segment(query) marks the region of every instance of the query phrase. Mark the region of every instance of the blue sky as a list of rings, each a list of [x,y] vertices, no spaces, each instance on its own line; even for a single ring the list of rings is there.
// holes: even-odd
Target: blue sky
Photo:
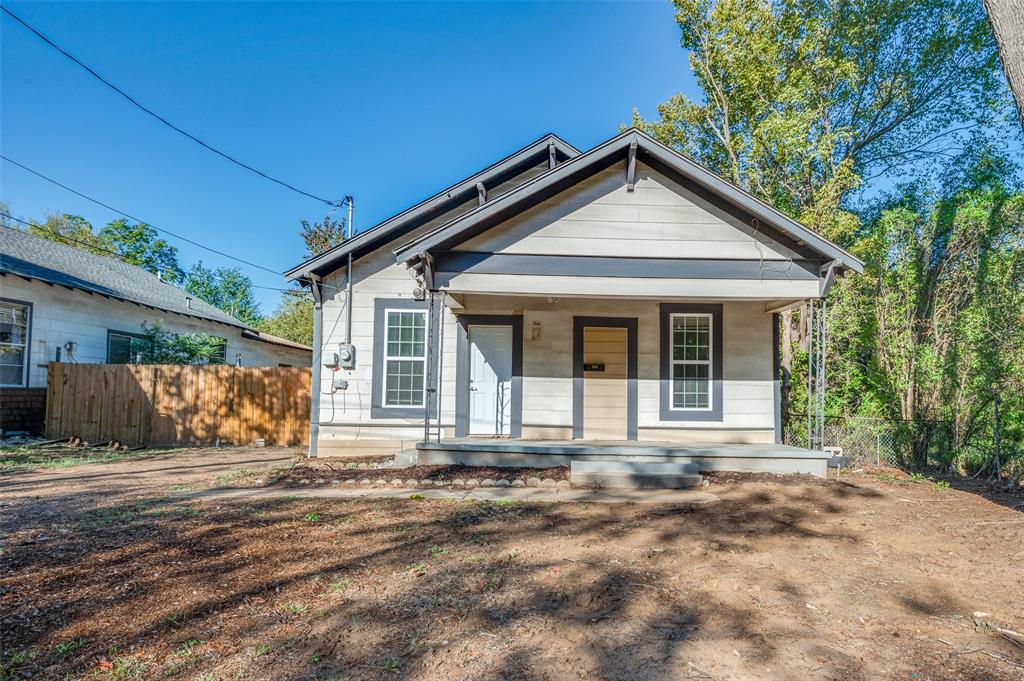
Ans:
[[[551,131],[584,150],[614,134],[636,106],[646,115],[676,91],[697,95],[670,3],[206,3],[32,3],[4,2],[15,13],[148,106],[197,136],[261,169],[319,195],[355,197],[357,230],[366,228]],[[4,154],[131,214],[237,256],[281,271],[300,262],[304,250],[296,231],[300,219],[318,220],[326,209],[228,163],[148,117],[5,16],[0,21],[0,143]],[[99,227],[117,216],[5,163],[0,164],[0,194],[18,217],[41,218],[45,210],[81,214]],[[201,258],[210,267],[234,263],[173,239],[185,267]],[[243,267],[257,285],[283,287],[281,277]],[[265,312],[271,311],[279,296],[276,291],[257,291]]]

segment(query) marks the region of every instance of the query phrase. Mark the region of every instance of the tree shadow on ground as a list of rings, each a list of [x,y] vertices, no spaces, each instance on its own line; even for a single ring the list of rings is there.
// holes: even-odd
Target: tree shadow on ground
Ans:
[[[24,519],[0,558],[0,598],[4,644],[11,650],[35,652],[24,668],[49,676],[85,677],[104,664],[138,665],[145,677],[192,678],[202,672],[221,678],[290,679],[339,678],[516,678],[677,679],[706,663],[689,659],[694,643],[717,645],[751,664],[782,664],[796,647],[819,634],[810,620],[781,626],[767,622],[765,604],[727,595],[715,581],[717,567],[736,557],[762,553],[769,547],[814,544],[821,552],[861,541],[856,532],[822,528],[819,518],[843,514],[850,504],[872,501],[873,493],[837,485],[770,491],[755,490],[707,508],[629,504],[537,504],[401,499],[283,499],[186,504],[166,496],[112,504],[97,493],[68,496],[57,515]],[[804,617],[805,587],[782,579],[771,598]],[[848,679],[868,678],[861,663],[847,655],[818,652]],[[923,612],[930,604],[909,600],[903,607]]]

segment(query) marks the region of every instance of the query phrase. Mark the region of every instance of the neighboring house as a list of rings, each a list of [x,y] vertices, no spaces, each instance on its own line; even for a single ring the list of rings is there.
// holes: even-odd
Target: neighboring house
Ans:
[[[308,284],[322,301],[322,315],[315,322],[315,368],[320,366],[312,452],[358,451],[384,453],[417,446],[421,461],[525,462],[543,454],[548,462],[580,454],[681,452],[704,461],[702,468],[794,470],[824,474],[823,455],[781,446],[777,313],[824,297],[835,276],[864,266],[854,256],[641,132],[631,129],[584,153],[550,134],[494,165],[293,269],[285,276]],[[351,298],[346,293],[349,258],[354,276]]]
[[[259,332],[236,318],[166,282],[147,271],[112,258],[92,254],[15,229],[0,227],[0,396],[7,405],[20,390],[46,387],[48,362],[55,360],[84,363],[128,363],[132,361],[131,341],[143,333],[143,323],[161,323],[166,330],[182,334],[201,333],[224,339],[224,361],[249,367],[309,366],[312,352],[308,347]],[[1,427],[13,430],[9,422]]]

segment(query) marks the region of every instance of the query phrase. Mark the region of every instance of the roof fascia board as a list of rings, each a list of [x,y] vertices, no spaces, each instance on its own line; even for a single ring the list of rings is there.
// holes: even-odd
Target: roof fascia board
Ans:
[[[407,261],[424,251],[444,245],[463,230],[487,220],[549,188],[573,173],[583,171],[619,153],[627,151],[633,141],[637,142],[639,148],[669,167],[780,231],[826,257],[836,261],[839,266],[863,273],[863,263],[854,256],[741,189],[637,129],[630,129],[604,143],[564,163],[494,200],[394,250],[397,262]]]
[[[547,159],[551,145],[568,160],[580,155],[580,151],[554,134],[550,133],[490,166],[357,235],[350,240],[312,258],[284,273],[286,280],[292,280],[302,278],[338,259],[386,237],[410,221],[420,218],[461,195],[476,192],[476,183],[486,183],[512,171],[536,155],[539,161]]]

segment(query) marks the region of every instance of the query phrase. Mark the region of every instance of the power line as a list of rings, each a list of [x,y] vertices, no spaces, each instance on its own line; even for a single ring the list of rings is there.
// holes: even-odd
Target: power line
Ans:
[[[160,122],[208,150],[233,163],[268,180],[306,197],[314,199],[334,208],[340,208],[344,202],[330,200],[302,190],[289,183],[271,176],[257,169],[210,145],[194,135],[179,127],[141,103],[98,73],[9,10],[6,6],[0,5],[0,9],[35,35],[40,39],[86,71],[92,76],[127,100],[132,104]]]
[[[149,226],[158,231],[205,250],[237,262],[280,276],[282,272],[265,267],[212,248],[163,228],[154,225],[89,196],[1,154],[0,158],[34,175],[93,203],[132,220]]]
[[[85,247],[91,251],[98,251],[113,257],[126,264],[137,267],[137,265],[128,261],[123,254],[117,252],[89,242],[74,238],[41,224],[20,219],[0,210],[0,216],[14,221],[29,227],[45,231],[61,240],[71,242]],[[265,286],[261,285],[249,284],[253,288],[278,291],[288,293],[296,293],[296,289]]]

